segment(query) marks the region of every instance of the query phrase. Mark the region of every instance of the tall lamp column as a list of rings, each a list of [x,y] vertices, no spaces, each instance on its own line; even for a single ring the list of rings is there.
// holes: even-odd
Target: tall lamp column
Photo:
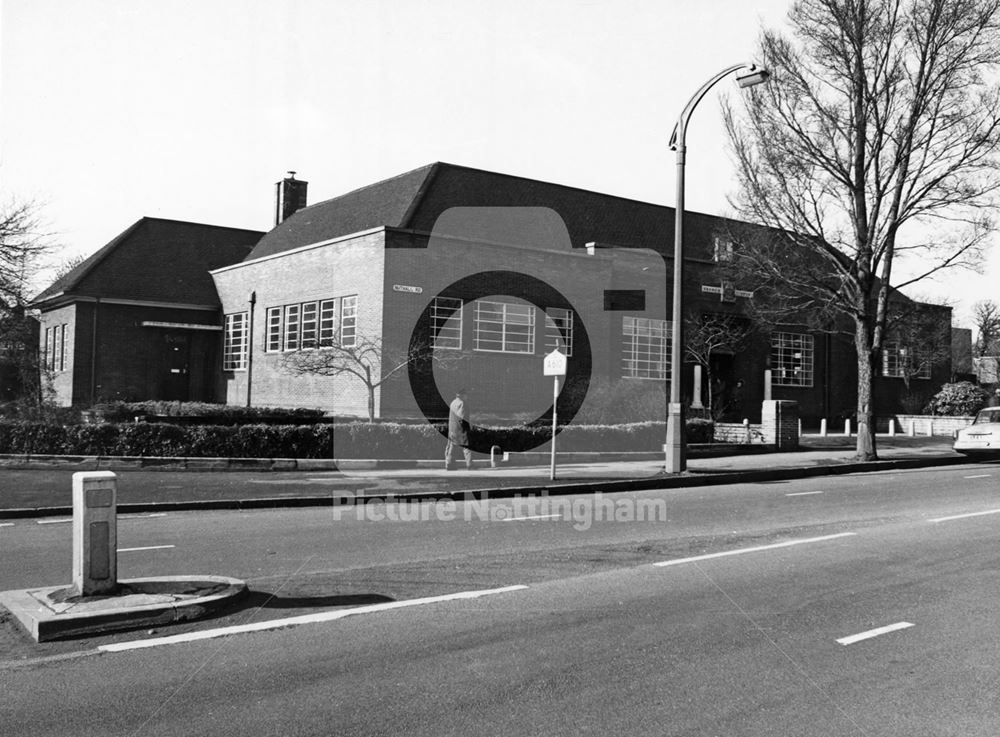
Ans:
[[[665,471],[669,474],[686,471],[686,455],[684,410],[681,398],[683,333],[682,329],[683,311],[682,287],[683,283],[683,224],[685,183],[686,133],[689,119],[698,103],[714,85],[730,74],[735,73],[740,87],[749,87],[765,82],[770,75],[767,71],[753,64],[738,64],[727,68],[715,75],[700,88],[683,108],[670,140],[670,148],[676,152],[677,175],[676,181],[675,230],[674,236],[670,374],[670,391],[667,416],[665,455]]]

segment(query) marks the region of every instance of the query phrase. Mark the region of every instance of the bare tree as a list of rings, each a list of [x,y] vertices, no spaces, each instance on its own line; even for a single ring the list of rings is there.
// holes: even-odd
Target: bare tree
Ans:
[[[43,232],[38,207],[35,202],[10,199],[0,209],[0,372],[5,378],[4,394],[15,397],[29,407],[37,408],[45,399],[42,389],[45,381],[45,367],[40,365],[38,350],[38,323],[27,311],[31,281],[42,258],[50,249],[49,236]]]
[[[882,349],[882,375],[901,378],[909,394],[914,378],[931,379],[933,367],[951,361],[951,323],[940,319],[941,306],[911,301],[898,298],[890,301],[886,321],[885,338]],[[924,402],[930,397],[923,397]]]
[[[853,336],[858,362],[857,459],[876,459],[871,381],[882,350],[891,292],[950,266],[974,263],[992,229],[986,214],[997,199],[1000,140],[1000,98],[994,76],[1000,60],[999,0],[798,0],[789,13],[792,37],[765,30],[761,40],[761,61],[772,73],[771,83],[750,88],[740,110],[728,105],[724,114],[739,169],[740,197],[733,202],[744,218],[776,228],[771,239],[747,239],[737,257],[766,289],[760,292],[782,307],[785,316],[815,314],[821,322],[846,324]],[[893,271],[895,258],[908,257],[914,275],[896,284]]]
[[[712,367],[712,355],[722,352],[735,353],[740,351],[756,331],[755,325],[745,317],[727,313],[692,314],[685,320],[685,351],[688,357],[703,367],[705,371],[705,383],[707,387],[707,405],[714,420],[720,419],[727,409],[721,402],[722,397],[715,396],[715,384]]]
[[[1000,352],[1000,306],[994,300],[980,300],[973,305],[973,320],[977,333],[977,339],[975,345],[975,356],[980,357],[990,355]]]
[[[28,301],[27,291],[32,277],[41,257],[50,250],[47,234],[43,233],[37,204],[30,201],[18,201],[11,199],[0,210],[0,299],[9,306],[22,305]]]
[[[436,351],[427,343],[401,350],[395,350],[386,346],[380,337],[357,334],[349,345],[344,345],[339,336],[318,346],[284,354],[282,361],[283,369],[294,375],[341,376],[353,377],[362,383],[366,389],[368,421],[375,422],[375,398],[377,390],[390,380],[404,373],[411,365],[421,367],[438,365],[446,368],[450,367],[450,351]]]

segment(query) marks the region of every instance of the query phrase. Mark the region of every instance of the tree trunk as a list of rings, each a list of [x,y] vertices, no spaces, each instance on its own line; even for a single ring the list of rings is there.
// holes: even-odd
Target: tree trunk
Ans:
[[[857,428],[856,459],[862,461],[877,460],[874,420],[872,405],[873,360],[871,351],[872,327],[866,319],[860,318],[856,320],[855,342],[857,355],[858,380],[857,385]]]
[[[375,387],[370,385],[367,387],[368,391],[368,414],[369,424],[373,424],[375,419]]]

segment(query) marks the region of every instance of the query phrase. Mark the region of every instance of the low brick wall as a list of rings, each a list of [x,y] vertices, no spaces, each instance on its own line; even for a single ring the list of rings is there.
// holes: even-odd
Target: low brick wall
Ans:
[[[773,446],[779,450],[793,450],[799,447],[799,417],[798,402],[786,400],[765,400],[762,405],[762,424],[763,442]]]
[[[970,416],[960,416],[956,417],[946,416],[912,415],[896,415],[894,419],[896,423],[895,432],[903,434],[908,434],[911,421],[913,423],[915,435],[925,435],[950,436],[955,432],[966,427],[971,424],[974,418]]]
[[[762,425],[758,424],[753,424],[745,425],[741,423],[722,423],[716,422],[714,428],[714,442],[727,443],[746,444],[755,443],[759,444],[763,443]]]

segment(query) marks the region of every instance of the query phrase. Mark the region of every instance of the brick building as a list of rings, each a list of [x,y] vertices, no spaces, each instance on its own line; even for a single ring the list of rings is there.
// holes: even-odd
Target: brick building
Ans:
[[[379,357],[367,362],[376,375],[426,348],[433,358],[412,361],[374,391],[374,415],[381,417],[441,416],[452,392],[460,385],[473,386],[479,415],[527,418],[544,413],[551,401],[551,381],[542,377],[542,356],[557,346],[570,354],[567,388],[560,397],[560,413],[587,406],[589,389],[601,381],[662,389],[669,377],[668,275],[672,269],[673,209],[554,184],[440,163],[436,163],[294,212],[263,237],[244,259],[212,270],[223,313],[222,371],[216,397],[233,404],[321,407],[342,416],[366,416],[369,395],[362,380],[343,372],[296,374],[288,370],[297,357],[335,345],[358,349],[368,341]],[[751,339],[737,351],[721,349],[711,355],[712,383],[725,415],[758,419],[766,369],[772,373],[772,398],[798,401],[805,420],[851,416],[855,406],[856,366],[853,344],[847,339],[790,325]],[[753,285],[730,284],[721,278],[731,247],[728,220],[690,212],[685,218],[685,306],[692,320],[707,315],[744,316]],[[907,398],[915,403],[949,379],[948,356],[908,373],[913,353],[901,341],[888,341],[876,390],[878,415],[899,412]],[[685,363],[681,394],[696,404],[707,399],[707,376],[698,392],[693,364]],[[950,308],[932,308],[941,324],[950,325]]]
[[[221,306],[208,270],[243,259],[260,239],[262,232],[144,217],[35,297],[31,306],[40,311],[40,351],[57,405],[87,405],[106,400],[216,400],[222,328]]]

